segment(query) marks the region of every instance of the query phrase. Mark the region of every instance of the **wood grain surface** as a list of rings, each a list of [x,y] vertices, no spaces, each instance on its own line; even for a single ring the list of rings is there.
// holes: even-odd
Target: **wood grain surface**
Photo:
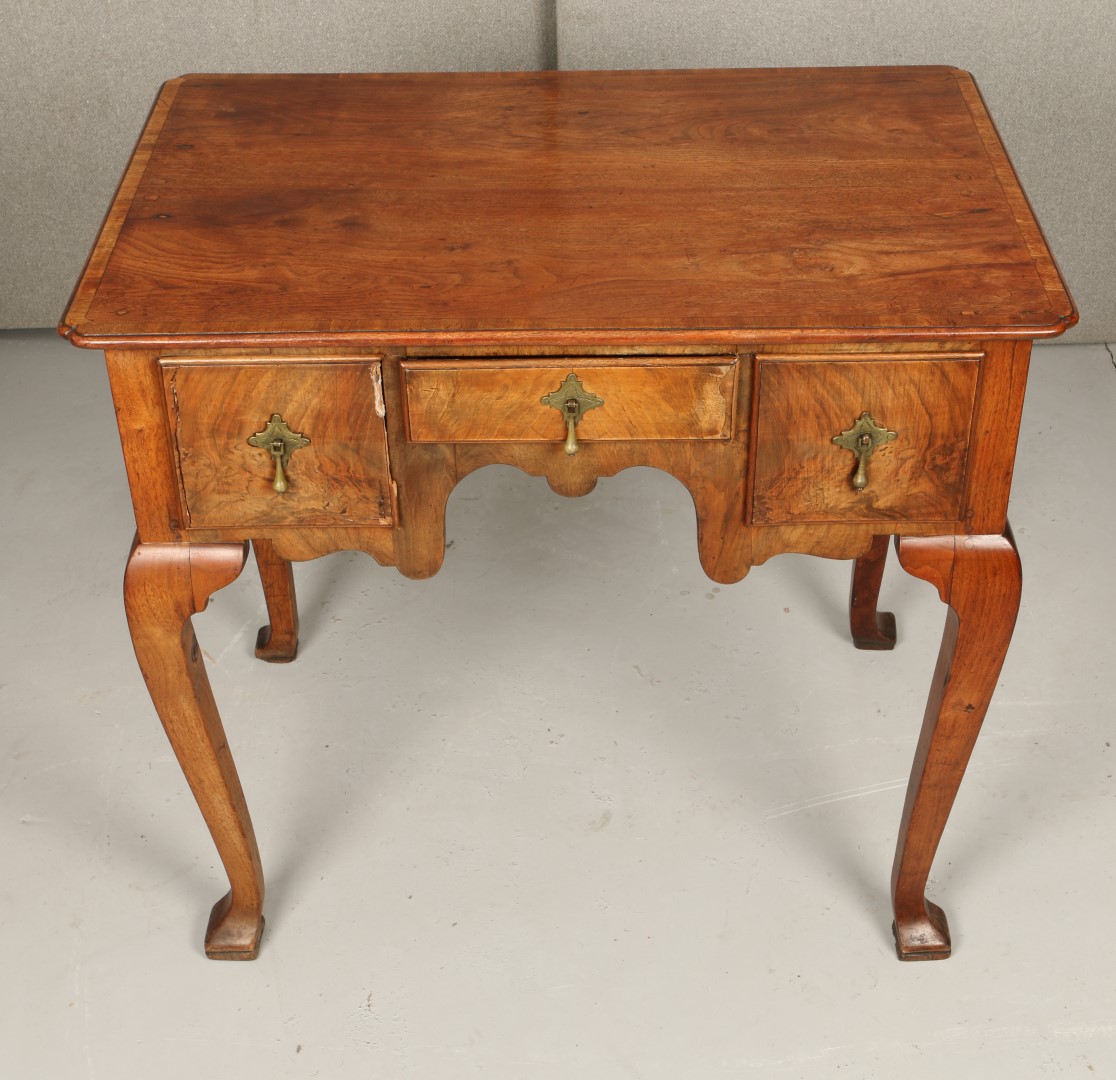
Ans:
[[[697,364],[690,358],[645,357],[618,364],[585,357],[565,357],[551,365],[456,360],[403,364],[409,439],[422,442],[561,441],[566,438],[566,420],[559,411],[542,403],[541,398],[557,390],[569,373],[577,373],[586,391],[603,399],[604,405],[586,411],[577,426],[578,440],[729,439],[733,414],[736,366],[721,359]]]
[[[713,341],[1053,335],[1077,318],[971,78],[953,68],[924,68],[249,76],[195,75],[168,83],[60,330],[82,346],[330,344],[572,339]]]

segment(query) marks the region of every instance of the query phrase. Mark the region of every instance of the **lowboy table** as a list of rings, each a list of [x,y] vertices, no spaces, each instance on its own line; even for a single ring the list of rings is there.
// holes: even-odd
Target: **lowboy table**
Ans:
[[[261,942],[264,883],[253,830],[190,619],[239,574],[253,545],[270,613],[255,650],[266,661],[293,660],[298,639],[291,562],[356,548],[416,579],[436,573],[444,555],[444,506],[458,479],[489,463],[510,463],[573,497],[630,465],[657,466],[685,483],[695,502],[699,559],[712,580],[729,584],[775,554],[791,551],[854,560],[850,627],[859,648],[891,648],[895,622],[875,607],[890,536],[905,570],[936,585],[950,612],[909,785],[892,880],[897,951],[902,959],[942,959],[951,951],[945,914],[923,895],[932,860],[1004,659],[1018,608],[1021,566],[1005,519],[1031,342],[1072,326],[1077,315],[970,75],[947,67],[906,68],[351,75],[192,75],[163,86],[59,330],[77,346],[105,350],[138,527],[125,578],[125,601],[134,647],[154,703],[219,851],[232,889],[214,908],[204,944],[210,958],[253,959]]]

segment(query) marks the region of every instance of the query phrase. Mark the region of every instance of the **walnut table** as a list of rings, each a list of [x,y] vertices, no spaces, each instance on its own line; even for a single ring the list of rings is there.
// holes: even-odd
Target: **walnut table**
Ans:
[[[210,958],[252,959],[260,946],[264,884],[251,822],[190,622],[212,593],[235,579],[254,546],[270,612],[256,654],[273,662],[293,659],[298,637],[290,561],[356,548],[416,579],[436,573],[443,559],[446,498],[461,477],[492,462],[514,465],[573,497],[628,466],[655,466],[680,479],[694,497],[699,559],[710,578],[726,584],[781,551],[854,560],[851,633],[859,648],[891,648],[895,623],[875,608],[889,536],[904,569],[935,584],[950,611],[907,796],[892,881],[897,949],[903,959],[941,959],[951,951],[945,914],[923,895],[932,860],[1005,656],[1019,602],[1020,564],[1005,518],[1031,342],[1070,327],[1077,315],[970,75],[950,68],[925,68],[353,75],[192,75],[163,86],[60,328],[76,346],[105,350],[138,527],[125,578],[125,602],[135,650],[152,698],[228,872],[232,891],[214,907],[204,946]]]

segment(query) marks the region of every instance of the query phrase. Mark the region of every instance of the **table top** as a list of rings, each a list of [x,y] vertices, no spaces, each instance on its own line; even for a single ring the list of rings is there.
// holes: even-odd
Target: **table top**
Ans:
[[[59,331],[87,348],[484,343],[713,343],[1052,336],[1076,322],[1076,312],[970,75],[947,67],[341,75],[189,75],[164,85]]]

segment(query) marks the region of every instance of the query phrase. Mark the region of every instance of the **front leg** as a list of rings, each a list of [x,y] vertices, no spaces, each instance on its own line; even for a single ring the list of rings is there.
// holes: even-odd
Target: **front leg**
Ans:
[[[898,539],[899,560],[906,571],[935,585],[950,608],[908,789],[892,877],[896,945],[900,960],[925,960],[947,958],[952,950],[945,912],[925,899],[925,888],[936,850],[1004,662],[1018,610],[1021,584],[1020,562],[1009,530],[1005,535]]]
[[[255,959],[263,929],[263,876],[252,825],[191,623],[191,615],[204,610],[211,593],[236,579],[247,557],[247,544],[136,544],[132,549],[125,576],[125,604],[135,652],[154,704],[175,753],[211,833],[231,885],[231,891],[213,908],[205,940],[206,955],[213,959]]]

